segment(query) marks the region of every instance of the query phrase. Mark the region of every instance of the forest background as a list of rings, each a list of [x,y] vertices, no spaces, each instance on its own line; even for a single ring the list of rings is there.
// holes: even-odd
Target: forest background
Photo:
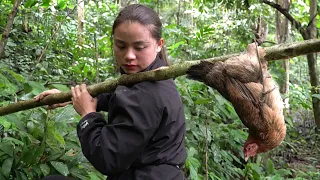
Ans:
[[[55,88],[67,92],[71,86],[82,83],[92,84],[120,76],[114,70],[114,61],[112,52],[111,31],[113,21],[121,8],[132,3],[143,3],[153,8],[160,16],[164,26],[163,35],[171,63],[174,64],[189,60],[202,59],[245,51],[246,46],[255,38],[253,31],[259,15],[265,28],[268,24],[268,36],[263,46],[271,46],[278,44],[318,38],[320,31],[320,0],[278,0],[274,1],[258,0],[140,0],[104,0],[100,1],[86,0],[0,0],[0,107],[15,102],[30,99],[44,90]],[[179,92],[184,103],[187,122],[187,134],[185,138],[188,154],[184,170],[186,177],[193,180],[200,179],[320,179],[320,114],[319,57],[315,54],[285,60],[269,62],[269,68],[280,89],[286,106],[285,117],[288,130],[284,142],[277,148],[267,153],[261,154],[245,163],[243,159],[242,146],[248,134],[247,129],[241,122],[231,104],[211,88],[201,83],[187,79],[183,76],[175,79]],[[56,110],[48,110],[41,108],[27,110],[0,117],[0,179],[38,179],[51,174],[60,174],[81,179],[97,180],[106,178],[92,167],[82,154],[75,127],[80,118],[70,105]]]

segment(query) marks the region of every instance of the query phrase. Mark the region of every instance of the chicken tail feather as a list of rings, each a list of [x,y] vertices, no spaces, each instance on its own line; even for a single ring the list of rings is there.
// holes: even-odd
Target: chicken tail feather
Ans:
[[[186,72],[187,74],[187,78],[203,82],[205,82],[206,75],[211,71],[214,65],[215,64],[210,62],[204,61],[199,62],[201,63],[191,66]]]

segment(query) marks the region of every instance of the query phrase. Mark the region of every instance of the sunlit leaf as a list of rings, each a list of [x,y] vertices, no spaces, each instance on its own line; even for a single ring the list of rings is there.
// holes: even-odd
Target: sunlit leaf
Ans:
[[[66,8],[67,6],[67,1],[63,0],[58,0],[58,4],[57,5],[58,9],[61,9],[62,10]]]
[[[62,163],[63,162],[52,161],[50,162],[53,167],[60,173],[65,176],[68,176],[69,174],[69,170],[66,164]]]
[[[51,0],[42,0],[42,2],[41,6],[46,8],[50,6],[50,4]]]
[[[40,168],[44,176],[48,176],[50,173],[50,167],[46,164],[40,164]]]
[[[7,119],[1,116],[0,117],[0,124],[5,128],[3,129],[8,129],[11,125],[11,123],[10,122],[6,120]]]

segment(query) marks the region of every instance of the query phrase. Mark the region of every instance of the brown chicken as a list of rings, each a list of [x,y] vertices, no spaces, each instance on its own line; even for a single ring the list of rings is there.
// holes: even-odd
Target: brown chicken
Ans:
[[[248,45],[246,53],[229,59],[223,62],[213,62],[201,61],[201,63],[193,66],[187,71],[188,78],[203,82],[207,85],[212,87],[218,91],[223,96],[232,103],[239,117],[245,126],[249,128],[249,135],[243,147],[244,157],[246,161],[251,157],[259,153],[266,152],[280,145],[286,134],[286,126],[283,114],[283,103],[279,91],[271,77],[267,69],[267,62],[263,60],[264,52],[262,48],[257,49],[255,44],[253,43]],[[258,51],[259,50],[259,58],[257,58]]]

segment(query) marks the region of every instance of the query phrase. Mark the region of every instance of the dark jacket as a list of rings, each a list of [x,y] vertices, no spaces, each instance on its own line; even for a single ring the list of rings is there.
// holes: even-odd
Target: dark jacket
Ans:
[[[77,130],[83,153],[93,166],[102,173],[108,176],[108,179],[113,180],[147,179],[154,180],[177,180],[184,179],[183,170],[182,168],[185,162],[186,156],[186,152],[184,143],[185,131],[185,119],[183,107],[179,94],[172,79],[160,81],[152,82],[147,81],[136,84],[130,87],[122,86],[118,86],[114,92],[102,94],[98,96],[98,100],[97,111],[108,111],[108,124],[100,113],[90,113],[83,117],[78,125]],[[151,70],[166,65],[161,59],[157,58],[145,71]]]

